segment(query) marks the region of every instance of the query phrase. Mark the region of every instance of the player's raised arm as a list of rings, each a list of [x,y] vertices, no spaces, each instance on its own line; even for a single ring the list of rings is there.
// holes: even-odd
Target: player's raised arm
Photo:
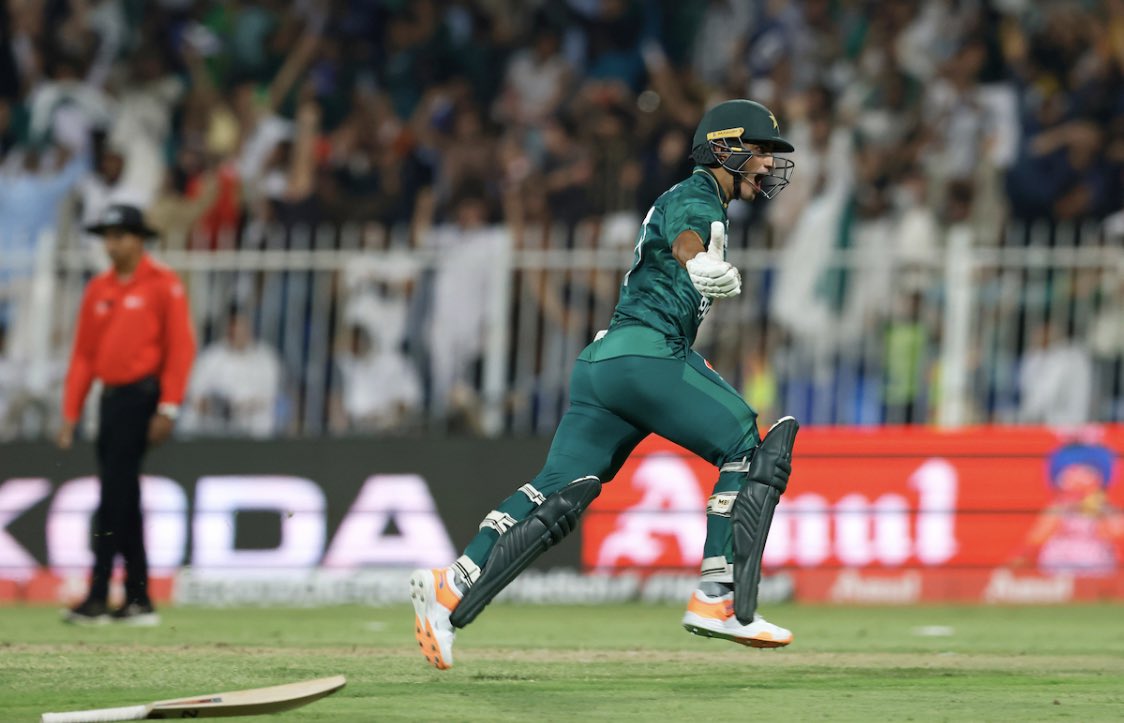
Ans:
[[[673,252],[677,260],[686,268],[693,284],[700,294],[709,298],[727,298],[740,295],[741,287],[740,274],[736,268],[725,260],[726,237],[725,224],[721,221],[714,221],[711,225],[710,243],[705,249],[696,232],[689,230],[679,234],[673,245]]]

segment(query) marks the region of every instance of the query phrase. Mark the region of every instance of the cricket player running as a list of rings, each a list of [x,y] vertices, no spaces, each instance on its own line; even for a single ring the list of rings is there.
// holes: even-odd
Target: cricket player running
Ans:
[[[488,514],[462,555],[448,568],[415,570],[410,579],[417,640],[428,662],[440,670],[452,666],[455,631],[469,624],[496,595],[547,549],[561,541],[645,436],[654,433],[680,445],[718,466],[719,476],[707,504],[707,530],[700,582],[689,603],[682,624],[693,634],[726,639],[752,647],[780,647],[792,642],[792,632],[767,621],[755,612],[762,553],[776,503],[787,485],[797,424],[791,417],[779,421],[762,441],[756,425],[756,411],[691,348],[700,325],[714,300],[737,296],[742,289],[739,271],[725,260],[728,202],[774,196],[789,182],[793,161],[773,155],[795,150],[780,134],[775,116],[759,103],[740,99],[721,103],[705,113],[693,137],[692,158],[697,164],[690,176],[660,196],[644,218],[635,248],[635,259],[624,279],[609,328],[582,351],[571,374],[570,406],[559,425],[543,469]]]

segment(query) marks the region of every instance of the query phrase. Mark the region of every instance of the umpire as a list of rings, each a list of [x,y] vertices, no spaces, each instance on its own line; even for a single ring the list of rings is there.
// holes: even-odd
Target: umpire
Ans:
[[[113,267],[91,279],[82,301],[63,399],[63,422],[57,440],[60,449],[70,449],[86,395],[95,378],[102,382],[96,449],[101,496],[94,526],[94,563],[88,596],[82,603],[66,612],[67,622],[90,624],[117,621],[137,625],[159,624],[148,590],[148,568],[143,536],[140,482],[141,461],[148,447],[167,440],[177,418],[195,353],[195,342],[183,285],[173,271],[149,258],[143,243],[158,234],[145,223],[141,210],[129,205],[111,205],[87,232],[101,236]],[[117,554],[125,559],[125,603],[112,613],[107,609],[108,587]]]

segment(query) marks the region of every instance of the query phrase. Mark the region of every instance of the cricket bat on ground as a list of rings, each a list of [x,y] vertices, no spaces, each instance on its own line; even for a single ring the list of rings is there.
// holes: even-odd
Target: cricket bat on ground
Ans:
[[[284,711],[305,705],[328,695],[344,687],[347,678],[340,675],[269,687],[195,696],[122,707],[80,711],[44,713],[40,723],[93,723],[155,719],[186,719],[259,715]]]

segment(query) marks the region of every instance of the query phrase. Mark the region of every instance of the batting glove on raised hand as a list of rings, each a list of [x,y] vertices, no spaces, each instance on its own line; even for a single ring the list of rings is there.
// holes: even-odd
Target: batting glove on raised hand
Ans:
[[[709,247],[686,262],[686,269],[695,288],[704,296],[711,298],[731,298],[741,293],[741,280],[739,271],[724,259],[726,243],[725,226],[723,222],[716,221],[711,223],[711,233]]]

